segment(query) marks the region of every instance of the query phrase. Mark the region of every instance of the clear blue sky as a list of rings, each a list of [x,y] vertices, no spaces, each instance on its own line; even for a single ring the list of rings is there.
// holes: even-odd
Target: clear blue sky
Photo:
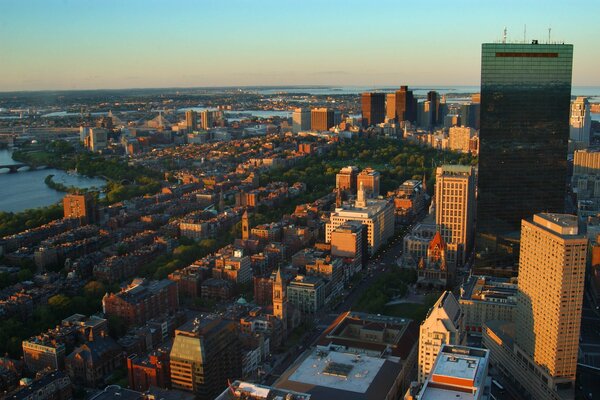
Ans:
[[[481,43],[499,40],[506,25],[509,40],[523,39],[523,26],[527,24],[527,39],[547,40],[548,26],[552,26],[552,39],[575,44],[573,85],[600,85],[599,0],[503,0],[425,0],[345,0],[196,0],[0,0],[0,91],[15,90],[190,86],[320,84],[347,85],[479,85]]]

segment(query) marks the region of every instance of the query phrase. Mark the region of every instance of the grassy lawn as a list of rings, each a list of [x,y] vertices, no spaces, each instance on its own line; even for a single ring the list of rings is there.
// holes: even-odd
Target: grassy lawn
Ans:
[[[417,321],[424,321],[428,311],[439,298],[439,294],[431,294],[426,297],[424,304],[410,303],[404,303],[387,306],[385,306],[382,314],[403,318],[408,318]]]

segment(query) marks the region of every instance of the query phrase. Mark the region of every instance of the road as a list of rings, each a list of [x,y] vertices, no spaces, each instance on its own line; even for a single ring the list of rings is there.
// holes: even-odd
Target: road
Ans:
[[[350,290],[342,302],[341,302],[332,309],[327,308],[314,317],[314,329],[306,333],[301,339],[299,345],[285,353],[283,361],[278,364],[269,375],[264,378],[263,383],[268,385],[272,385],[286,369],[290,367],[297,358],[306,350],[314,346],[321,335],[340,313],[350,310],[369,286],[373,284],[378,277],[382,272],[386,271],[389,266],[396,265],[396,259],[400,256],[403,244],[402,240],[406,229],[400,231],[397,235],[391,238],[389,243],[376,254],[369,262],[363,274],[363,279]]]

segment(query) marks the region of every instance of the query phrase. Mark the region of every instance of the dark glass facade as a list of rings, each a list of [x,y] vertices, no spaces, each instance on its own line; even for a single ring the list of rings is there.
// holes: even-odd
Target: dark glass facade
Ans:
[[[363,93],[361,97],[362,114],[363,122],[363,126],[366,127],[384,122],[385,116],[385,93]]]
[[[567,175],[567,145],[569,134],[569,120],[572,68],[573,46],[561,44],[510,44],[497,43],[482,45],[480,139],[476,252],[475,266],[509,267],[514,258],[510,253],[518,236],[521,221],[539,212],[564,212]]]

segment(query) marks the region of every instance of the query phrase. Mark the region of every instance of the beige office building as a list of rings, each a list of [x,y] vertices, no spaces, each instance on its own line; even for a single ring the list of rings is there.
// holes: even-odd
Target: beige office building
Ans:
[[[476,130],[472,128],[465,126],[454,126],[449,129],[448,138],[449,136],[449,149],[455,151],[463,153],[471,153],[471,142],[472,138],[476,136]]]
[[[418,379],[419,383],[424,383],[434,365],[437,356],[443,344],[462,345],[465,339],[463,320],[463,313],[457,300],[451,291],[446,291],[442,295],[429,311],[425,320],[421,323],[419,336]]]
[[[491,352],[493,362],[501,367],[507,375],[515,377],[519,385],[534,398],[561,399],[573,399],[583,299],[587,249],[587,238],[579,234],[576,216],[563,214],[541,213],[533,216],[533,221],[522,221],[517,306],[514,325],[504,321],[489,321],[484,328],[483,343]]]
[[[573,175],[574,179],[579,175],[596,175],[600,174],[600,151],[596,150],[578,150],[574,152],[573,169]]]
[[[356,202],[352,205],[345,204],[341,207],[336,208],[330,215],[330,220],[326,225],[326,242],[330,243],[333,232],[341,225],[349,221],[358,221],[367,226],[367,248],[370,255],[373,255],[394,233],[394,225],[395,221],[394,212],[395,211],[393,203],[387,200],[382,200],[368,199],[362,183],[358,190]]]
[[[449,272],[453,278],[457,266],[462,266],[465,262],[473,243],[475,212],[476,214],[475,193],[476,181],[474,168],[470,166],[454,165],[444,165],[437,168],[435,197],[436,205],[436,224],[447,246],[447,259]]]

